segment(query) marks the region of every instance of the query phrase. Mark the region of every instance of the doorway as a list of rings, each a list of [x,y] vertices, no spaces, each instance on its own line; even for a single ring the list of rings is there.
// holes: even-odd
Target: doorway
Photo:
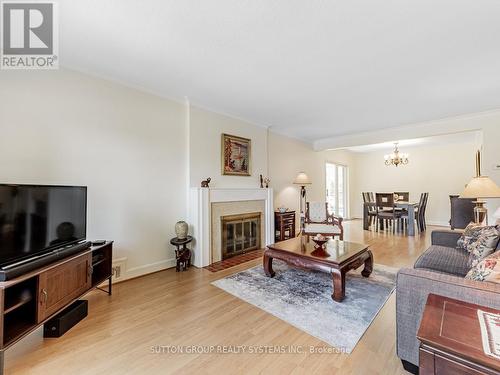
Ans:
[[[348,212],[348,187],[347,183],[348,179],[348,166],[327,162],[326,165],[326,199],[330,213],[332,213],[343,218],[347,218]]]

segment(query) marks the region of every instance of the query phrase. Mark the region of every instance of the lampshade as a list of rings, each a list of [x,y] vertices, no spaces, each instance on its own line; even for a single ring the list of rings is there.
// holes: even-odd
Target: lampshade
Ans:
[[[479,176],[472,179],[466,187],[460,196],[462,198],[500,198],[500,189],[489,177],[485,176]]]
[[[292,183],[303,186],[304,185],[310,184],[312,183],[309,178],[306,174],[305,172],[300,172]]]

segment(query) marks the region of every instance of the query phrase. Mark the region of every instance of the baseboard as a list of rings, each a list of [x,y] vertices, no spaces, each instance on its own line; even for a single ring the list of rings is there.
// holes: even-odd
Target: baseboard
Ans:
[[[116,283],[146,275],[152,273],[167,269],[172,268],[176,266],[176,261],[175,257],[157,262],[127,269],[124,275],[118,280],[116,280]]]
[[[446,227],[450,228],[450,225],[448,221],[437,221],[429,220],[425,223],[428,225],[435,226],[439,226]]]

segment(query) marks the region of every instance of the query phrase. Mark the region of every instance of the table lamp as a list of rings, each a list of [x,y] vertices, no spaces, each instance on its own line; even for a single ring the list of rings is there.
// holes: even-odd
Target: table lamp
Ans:
[[[300,206],[301,226],[301,230],[305,229],[304,228],[304,208],[305,204],[304,203],[306,200],[306,190],[305,186],[313,183],[311,181],[305,172],[299,172],[299,174],[298,174],[293,182],[293,184],[299,185],[301,186],[300,197]]]
[[[486,226],[488,223],[488,219],[487,210],[485,206],[486,202],[481,199],[494,198],[500,198],[500,189],[496,184],[496,183],[486,176],[481,176],[480,165],[480,153],[478,152],[476,156],[476,177],[473,178],[466,187],[460,196],[462,198],[478,198],[475,202],[474,212],[475,222],[479,224],[486,220]]]

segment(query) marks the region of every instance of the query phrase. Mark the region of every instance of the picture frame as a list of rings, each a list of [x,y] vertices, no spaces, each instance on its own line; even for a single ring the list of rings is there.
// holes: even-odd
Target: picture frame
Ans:
[[[241,137],[223,133],[221,137],[221,157],[222,175],[245,176],[251,176],[251,139]]]

